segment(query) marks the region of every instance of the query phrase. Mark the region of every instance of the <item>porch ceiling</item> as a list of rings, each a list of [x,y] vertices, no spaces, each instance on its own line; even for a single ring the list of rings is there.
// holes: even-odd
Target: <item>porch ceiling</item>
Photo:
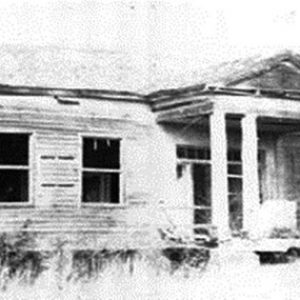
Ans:
[[[198,99],[193,101],[193,103],[189,103],[183,106],[171,108],[157,112],[157,123],[191,123],[197,122],[197,118],[199,121],[203,116],[211,114],[213,110],[213,102],[206,98],[207,99]]]
[[[258,132],[265,132],[277,134],[300,132],[300,120],[294,119],[283,118],[267,117],[258,117],[257,120],[257,126]],[[240,121],[242,116],[236,115],[228,115],[226,119],[227,128],[234,130],[239,130],[241,129],[241,125]]]
[[[279,134],[285,133],[300,132],[300,120],[295,119],[279,118],[264,117],[260,117],[259,119],[258,117],[258,130],[264,132],[268,132],[281,133]]]

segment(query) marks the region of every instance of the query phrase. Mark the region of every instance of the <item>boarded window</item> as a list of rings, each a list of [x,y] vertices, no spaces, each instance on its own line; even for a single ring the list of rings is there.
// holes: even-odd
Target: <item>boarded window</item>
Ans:
[[[29,191],[29,135],[25,134],[19,134],[1,133],[0,136],[0,203],[8,203],[29,202],[29,197],[28,195]]]
[[[119,203],[120,201],[119,197],[120,191],[120,141],[113,139],[91,138],[83,138],[83,161],[82,184],[82,202],[87,203]]]

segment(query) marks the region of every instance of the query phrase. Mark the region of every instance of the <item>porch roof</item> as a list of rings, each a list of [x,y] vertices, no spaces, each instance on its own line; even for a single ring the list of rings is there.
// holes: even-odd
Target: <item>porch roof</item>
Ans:
[[[259,110],[264,99],[271,99],[274,106],[279,104],[278,100],[291,100],[297,103],[300,99],[300,55],[287,51],[268,58],[253,57],[248,59],[238,60],[222,64],[211,68],[208,72],[203,72],[200,84],[178,89],[161,90],[147,95],[146,97],[150,102],[154,111],[158,113],[158,121],[162,122],[170,120],[194,117],[198,115],[208,114],[213,111],[213,107],[226,98],[232,106],[249,103],[252,111]],[[269,109],[272,108],[269,100],[268,105]],[[237,108],[231,112],[240,112]],[[257,104],[259,108],[252,107]],[[300,114],[295,117],[300,119]],[[296,110],[294,104],[292,110]],[[241,102],[242,97],[245,101]]]

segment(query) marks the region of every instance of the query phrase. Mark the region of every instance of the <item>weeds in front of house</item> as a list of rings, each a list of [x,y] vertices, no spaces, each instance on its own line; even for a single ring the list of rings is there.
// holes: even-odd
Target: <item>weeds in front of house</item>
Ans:
[[[10,234],[4,233],[0,235],[0,289],[5,290],[11,281],[18,280],[20,283],[32,285],[39,277],[41,273],[47,269],[46,261],[47,259],[47,253],[33,250],[34,246],[34,236],[25,231]]]
[[[179,247],[171,246],[163,248],[131,249],[132,248],[112,249],[104,245],[102,249],[83,250],[70,248],[67,240],[62,239],[56,240],[51,251],[41,251],[35,250],[35,236],[25,231],[13,234],[0,234],[0,299],[17,299],[15,294],[21,287],[26,295],[25,299],[64,299],[62,295],[66,295],[66,299],[91,299],[89,298],[79,298],[80,290],[84,290],[88,293],[92,292],[89,287],[93,286],[93,291],[98,291],[103,299],[116,290],[126,286],[126,290],[131,290],[132,296],[136,291],[148,293],[152,293],[149,283],[157,280],[169,278],[173,280],[182,279],[200,275],[205,268],[209,259],[209,252],[206,248],[196,247]],[[143,291],[138,291],[140,286]]]
[[[270,238],[276,239],[288,239],[290,238],[295,239],[299,239],[300,237],[300,232],[297,230],[286,227],[275,227],[270,234]]]

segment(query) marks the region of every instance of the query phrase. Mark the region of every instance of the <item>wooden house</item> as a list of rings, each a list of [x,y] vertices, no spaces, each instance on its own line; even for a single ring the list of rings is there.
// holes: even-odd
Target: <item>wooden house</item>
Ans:
[[[276,227],[296,229],[299,222],[297,217],[300,189],[300,56],[289,52],[265,59],[237,61],[222,65],[203,74],[195,86],[161,90],[146,94],[108,89],[39,87],[35,86],[4,84],[0,86],[0,232],[27,231],[36,234],[41,241],[59,238],[66,238],[79,247],[132,247],[153,245],[154,241],[160,238],[159,231],[172,232],[176,235],[193,239],[208,228],[216,228],[219,238],[224,239],[243,231],[254,236],[268,232]]]

